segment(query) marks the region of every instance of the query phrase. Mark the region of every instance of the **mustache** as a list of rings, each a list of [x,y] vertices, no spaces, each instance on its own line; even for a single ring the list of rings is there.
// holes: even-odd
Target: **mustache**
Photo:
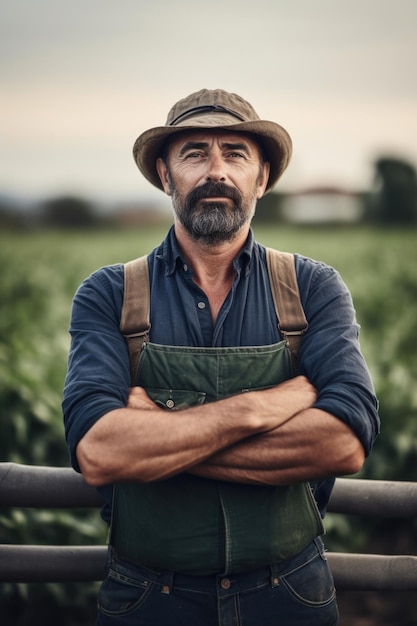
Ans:
[[[228,186],[221,182],[216,183],[212,182],[207,182],[201,185],[200,185],[191,191],[188,197],[188,205],[193,204],[202,199],[213,197],[224,197],[230,199],[236,203],[240,203],[241,199],[240,193],[234,188]]]

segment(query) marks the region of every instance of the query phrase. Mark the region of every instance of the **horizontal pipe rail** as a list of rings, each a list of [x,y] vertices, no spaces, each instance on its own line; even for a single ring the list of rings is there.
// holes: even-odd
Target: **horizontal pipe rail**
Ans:
[[[87,485],[82,476],[70,468],[43,467],[22,465],[13,463],[0,463],[0,505],[12,507],[51,508],[71,508],[98,507],[104,504],[96,489]],[[329,512],[357,515],[399,518],[417,517],[417,483],[337,478],[328,507]]]
[[[107,548],[103,546],[23,546],[1,545],[0,550],[0,582],[55,582],[100,581],[104,578]],[[417,589],[417,556],[397,556],[327,553],[327,557],[335,580],[335,586],[340,589],[378,591],[382,590],[405,591]]]
[[[369,591],[408,591],[417,590],[417,556],[401,555],[390,556],[384,555],[326,553],[334,579],[336,588],[346,590]]]
[[[417,517],[417,482],[352,479],[347,479],[337,478],[329,503],[328,511],[350,515],[376,516],[387,518],[406,518]]]
[[[74,582],[99,581],[103,579],[105,570],[107,548],[103,546],[64,546],[0,545],[0,582],[26,583],[31,582]]]
[[[98,581],[103,580],[106,558],[106,546],[28,546],[0,545],[0,582],[53,582]],[[104,503],[96,490],[86,484],[81,475],[70,468],[59,468],[28,466],[11,463],[0,463],[0,506],[39,508],[97,508]],[[402,518],[417,517],[417,483],[337,478],[328,507],[329,512],[356,515]],[[357,554],[327,553],[336,586],[341,589],[377,591],[417,590],[417,557],[405,555],[396,556]]]
[[[14,463],[0,463],[0,506],[27,508],[74,508],[97,507],[101,506],[103,502],[96,489],[87,485],[82,476],[70,468],[46,467],[22,465]]]

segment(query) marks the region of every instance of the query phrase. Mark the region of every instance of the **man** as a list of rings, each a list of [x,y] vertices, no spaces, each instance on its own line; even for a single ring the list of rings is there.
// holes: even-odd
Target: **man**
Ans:
[[[247,101],[221,90],[202,90],[181,100],[170,111],[166,125],[146,131],[135,142],[134,157],[143,175],[172,198],[174,224],[163,243],[149,255],[151,338],[144,346],[135,378],[131,386],[127,348],[119,328],[124,289],[122,264],[101,269],[85,281],[74,298],[71,325],[72,341],[63,403],[67,437],[74,467],[83,474],[88,483],[99,488],[107,501],[103,516],[109,520],[112,507],[108,573],[99,594],[98,625],[199,625],[206,626],[337,625],[338,613],[332,578],[322,549],[322,521],[335,476],[359,471],[378,431],[377,400],[358,344],[358,328],[349,292],[334,269],[296,254],[297,279],[308,326],[300,347],[298,373],[290,371],[286,344],[279,332],[265,258],[265,248],[255,241],[250,226],[257,200],[276,183],[291,158],[291,139],[277,123],[261,120]]]

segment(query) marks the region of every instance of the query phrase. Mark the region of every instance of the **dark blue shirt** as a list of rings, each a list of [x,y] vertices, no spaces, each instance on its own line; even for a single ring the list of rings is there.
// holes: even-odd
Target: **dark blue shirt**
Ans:
[[[151,290],[151,342],[167,345],[203,346],[252,346],[273,344],[280,340],[266,264],[265,248],[254,240],[252,230],[244,247],[234,262],[235,276],[233,285],[220,310],[214,325],[207,296],[193,281],[192,269],[185,264],[172,227],[165,240],[148,256]],[[368,455],[379,429],[376,398],[370,376],[359,346],[359,330],[350,293],[337,272],[326,265],[296,254],[296,272],[303,306],[309,326],[301,345],[299,356],[300,374],[305,374],[319,392],[315,407],[333,414],[352,428]],[[130,381],[127,347],[119,329],[123,292],[124,270],[121,264],[102,268],[85,280],[74,297],[70,326],[71,344],[63,403],[65,428],[73,466],[79,471],[75,450],[79,441],[94,423],[109,411],[126,406]],[[312,483],[320,509],[324,513],[333,481]]]

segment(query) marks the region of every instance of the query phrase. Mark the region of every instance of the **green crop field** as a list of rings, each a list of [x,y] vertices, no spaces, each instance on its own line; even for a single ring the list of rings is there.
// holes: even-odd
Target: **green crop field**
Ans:
[[[79,283],[101,265],[127,261],[148,251],[160,242],[166,230],[163,225],[128,231],[68,232],[38,231],[0,234],[0,461],[65,467],[68,463],[60,406],[69,340],[67,331],[72,297]],[[362,227],[336,228],[300,228],[268,225],[254,227],[258,240],[266,245],[307,255],[330,264],[338,270],[351,290],[362,329],[361,344],[374,379],[381,406],[382,432],[370,457],[360,475],[367,478],[393,480],[417,480],[417,231],[413,230],[378,230]],[[105,541],[105,530],[97,512],[8,510],[0,508],[0,543],[90,544]],[[390,551],[395,552],[395,545],[412,552],[415,528],[412,523],[404,523],[400,533],[382,522],[351,521],[338,516],[328,516],[328,544],[331,549],[347,551],[384,550],[384,541],[390,541]],[[95,591],[84,585],[82,592],[68,591],[77,587],[49,585],[45,593],[59,606],[70,605],[81,608]],[[0,603],[24,603],[31,597],[30,586],[4,585],[0,593]]]

